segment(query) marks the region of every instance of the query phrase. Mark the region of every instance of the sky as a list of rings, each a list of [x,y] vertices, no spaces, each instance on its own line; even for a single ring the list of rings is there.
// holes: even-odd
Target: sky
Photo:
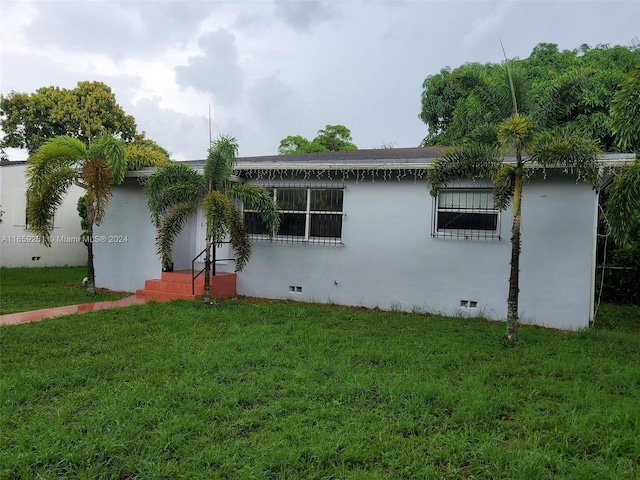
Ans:
[[[640,1],[558,1],[420,0],[398,1],[372,0],[283,1],[145,0],[111,1],[92,0],[0,1],[0,95],[12,92],[34,93],[40,87],[55,86],[72,90],[79,81],[99,81],[109,85],[126,113],[134,116],[139,130],[168,150],[176,160],[204,159],[209,143],[209,111],[213,138],[223,133],[238,138],[240,156],[276,155],[280,140],[292,134],[312,139],[327,125],[347,125],[358,148],[418,146],[428,131],[419,117],[422,85],[426,77],[467,62],[500,63],[504,58],[501,41],[509,58],[527,58],[537,43],[556,43],[561,50],[573,50],[584,44],[632,45],[640,35]],[[26,151],[10,150],[10,160],[26,160]]]

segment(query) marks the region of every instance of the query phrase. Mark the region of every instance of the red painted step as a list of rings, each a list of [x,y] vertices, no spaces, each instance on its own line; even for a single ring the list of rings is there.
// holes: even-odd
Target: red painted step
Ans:
[[[138,298],[152,299],[162,302],[177,299],[188,299],[193,300],[202,298],[204,290],[204,276],[200,275],[195,281],[193,293],[192,292],[192,275],[190,269],[185,271],[163,272],[161,279],[146,280],[145,284],[145,288],[135,292]],[[210,292],[211,298],[228,298],[236,295],[236,273],[219,272],[214,276],[210,276]]]

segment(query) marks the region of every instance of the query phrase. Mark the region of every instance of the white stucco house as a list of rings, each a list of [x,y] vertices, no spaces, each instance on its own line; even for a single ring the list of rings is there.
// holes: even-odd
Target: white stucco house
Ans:
[[[26,161],[13,161],[9,162],[0,162],[0,208],[3,212],[0,228],[0,266],[5,267],[75,266],[87,264],[87,249],[81,241],[82,230],[80,224],[80,218],[77,211],[77,201],[84,194],[84,190],[76,186],[70,188],[63,203],[55,215],[52,239],[52,246],[48,248],[41,245],[38,238],[28,228],[26,189]]]
[[[434,200],[425,185],[425,173],[431,161],[442,154],[440,147],[383,149],[301,155],[240,158],[235,173],[239,181],[258,183],[270,189],[282,211],[282,224],[278,236],[272,240],[265,236],[260,222],[252,211],[245,211],[245,221],[254,238],[252,259],[237,277],[237,294],[246,296],[470,316],[482,315],[494,319],[506,319],[510,250],[511,211],[500,212],[494,207],[490,184],[484,181],[457,182]],[[587,328],[593,315],[595,259],[599,192],[570,173],[548,169],[530,174],[523,191],[520,313],[522,322],[563,329]],[[116,186],[107,214],[96,234],[127,240],[101,244],[95,250],[98,287],[132,291],[143,287],[145,280],[160,277],[161,265],[155,251],[155,236],[142,186],[149,170],[129,173],[123,185]],[[203,249],[202,218],[192,218],[176,242],[173,261],[176,269],[190,269],[193,258]],[[603,155],[603,165],[613,165],[633,160],[633,155]],[[217,266],[218,271],[233,271],[233,261],[222,261]],[[223,246],[216,258],[233,257]],[[190,162],[194,168],[201,168],[204,162]]]

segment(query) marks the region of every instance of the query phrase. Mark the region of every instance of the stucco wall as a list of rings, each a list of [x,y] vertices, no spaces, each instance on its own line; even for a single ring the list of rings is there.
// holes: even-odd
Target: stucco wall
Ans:
[[[510,253],[511,211],[503,213],[501,225],[502,240],[466,240],[431,237],[433,202],[422,181],[411,181],[365,181],[348,183],[344,198],[343,246],[296,245],[272,243],[254,243],[252,260],[238,277],[238,293],[242,295],[406,310],[436,312],[452,315],[482,315],[496,319],[506,318]],[[548,175],[546,181],[535,177],[524,186],[520,308],[523,321],[557,328],[576,329],[588,326],[592,308],[592,291],[596,196],[591,187],[564,176]],[[461,299],[477,302],[477,308],[460,308]],[[290,292],[290,286],[302,287],[302,292]]]
[[[56,213],[52,235],[52,246],[48,248],[41,245],[36,236],[26,227],[26,181],[25,177],[26,163],[4,164],[0,167],[0,207],[4,212],[0,226],[0,266],[5,267],[75,266],[87,264],[87,248],[80,242],[82,231],[77,210],[77,200],[84,194],[84,190],[76,186],[70,188],[61,206]]]
[[[522,241],[520,295],[520,314],[522,322],[531,322],[556,328],[575,329],[587,327],[593,313],[593,283],[595,276],[595,248],[597,228],[597,193],[590,185],[576,181],[566,175],[547,173],[546,180],[540,172],[523,190]]]
[[[344,195],[343,246],[295,245],[272,243],[253,243],[253,257],[238,278],[238,294],[252,296],[291,299],[393,309],[457,313],[462,299],[477,301],[480,307],[474,311],[498,317],[504,316],[503,305],[507,290],[506,280],[492,285],[491,278],[505,278],[508,273],[508,241],[432,239],[431,228],[433,202],[422,180],[348,182]],[[290,286],[302,286],[302,292],[290,293]]]
[[[134,178],[126,178],[122,185],[115,186],[113,195],[101,225],[94,228],[95,236],[107,237],[107,241],[94,246],[94,258],[96,274],[96,285],[99,287],[132,292],[143,287],[145,280],[161,277],[161,265],[155,251],[155,235],[142,187]],[[110,237],[115,241],[109,242]]]
[[[133,291],[143,288],[146,280],[160,278],[162,269],[161,263],[156,251],[155,238],[156,234],[152,223],[142,185],[134,178],[127,178],[122,185],[114,186],[113,195],[101,226],[95,227],[96,237],[107,238],[106,242],[95,245],[94,250],[97,286],[116,290]],[[198,241],[198,222],[202,221],[199,213],[187,221],[181,234],[176,237],[173,249],[174,270],[190,270],[193,258],[202,250],[204,241]],[[233,262],[216,265],[219,272],[233,270]],[[116,240],[126,237],[126,241],[108,241],[112,238]],[[196,263],[195,268],[203,268],[203,263]],[[218,249],[218,256],[222,257],[222,249]]]
[[[358,182],[348,181],[344,195],[343,246],[333,246],[254,242],[252,258],[237,279],[238,294],[249,296],[441,313],[452,315],[482,315],[495,319],[505,319],[509,277],[511,212],[502,213],[501,240],[468,240],[431,237],[433,201],[421,179],[374,181],[367,178]],[[524,187],[523,202],[520,310],[522,321],[557,328],[576,329],[588,326],[592,309],[597,196],[591,187],[565,175],[548,173],[531,178]],[[127,235],[128,243],[99,245],[96,249],[97,286],[130,291],[143,287],[145,280],[160,277],[160,263],[155,252],[154,233],[141,186],[133,179],[127,179],[124,185],[117,187],[102,227],[96,230],[99,235]],[[197,222],[194,218],[176,242],[174,261],[176,268],[190,268],[190,260],[197,252]],[[461,308],[460,300],[477,301],[477,308]],[[301,288],[301,292],[289,292],[292,286]]]

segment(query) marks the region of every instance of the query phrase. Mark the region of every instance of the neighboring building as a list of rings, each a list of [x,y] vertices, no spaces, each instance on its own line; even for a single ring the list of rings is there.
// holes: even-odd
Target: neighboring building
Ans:
[[[240,295],[336,304],[505,319],[510,257],[511,211],[499,212],[494,208],[490,184],[484,181],[458,182],[434,200],[425,185],[425,173],[431,161],[441,155],[441,148],[421,148],[365,150],[318,154],[240,158],[235,173],[240,180],[260,184],[271,190],[283,213],[280,234],[272,240],[263,234],[262,226],[252,211],[245,211],[245,221],[254,238],[252,258],[237,278],[237,291]],[[565,329],[587,328],[593,314],[595,259],[599,192],[560,169],[533,172],[525,184],[523,198],[520,310],[521,322]],[[155,251],[155,235],[141,184],[150,171],[129,172],[124,184],[116,186],[106,217],[97,232],[123,241],[100,245],[95,249],[98,286],[119,290],[141,289],[146,279],[160,277],[161,265]],[[174,245],[174,268],[191,269],[191,261],[203,248],[202,217],[192,218]],[[631,155],[606,155],[602,163],[611,165],[633,159]],[[218,270],[233,271],[233,262],[219,262]],[[229,258],[229,252],[219,251],[217,258]],[[204,162],[190,162],[194,168],[201,168]]]
[[[35,235],[28,228],[25,172],[27,163],[23,161],[0,162],[0,208],[3,212],[0,227],[0,267],[85,265],[87,260],[87,249],[81,241],[82,232],[77,207],[78,198],[83,195],[84,190],[76,186],[72,186],[54,219],[54,227],[52,237],[52,247],[48,248],[41,245]]]

